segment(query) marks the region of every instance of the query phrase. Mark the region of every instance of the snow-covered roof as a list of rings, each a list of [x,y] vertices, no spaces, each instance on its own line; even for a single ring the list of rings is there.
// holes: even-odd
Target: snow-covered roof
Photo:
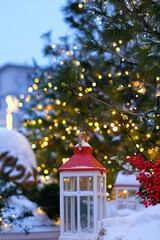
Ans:
[[[82,140],[82,151],[79,150],[79,144],[78,144],[73,148],[74,150],[74,155],[65,163],[57,170],[60,171],[97,171],[108,172],[92,155],[92,149],[93,149],[89,144]]]
[[[115,185],[116,186],[140,186],[140,183],[138,181],[137,179],[136,181],[137,173],[127,173],[127,171],[120,171],[117,176],[116,178]]]
[[[88,143],[83,140],[80,142],[82,143],[82,147],[88,147],[86,146],[91,147]],[[75,145],[75,147],[79,147],[79,143]]]

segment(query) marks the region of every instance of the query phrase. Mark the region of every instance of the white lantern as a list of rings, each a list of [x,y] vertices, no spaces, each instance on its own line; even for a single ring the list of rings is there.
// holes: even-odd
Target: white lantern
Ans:
[[[78,143],[74,148],[74,155],[63,165],[57,170],[60,171],[60,236],[60,240],[78,239],[93,240],[97,238],[101,223],[103,218],[106,218],[106,172],[108,172],[92,155],[92,147],[87,143],[82,140],[80,147]]]

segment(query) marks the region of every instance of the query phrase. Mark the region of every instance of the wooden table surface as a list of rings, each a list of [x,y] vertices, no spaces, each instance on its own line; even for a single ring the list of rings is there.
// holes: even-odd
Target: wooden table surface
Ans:
[[[28,234],[22,233],[9,233],[3,234],[5,233],[0,233],[0,240],[58,240],[58,238],[60,234],[60,232],[58,231],[53,231],[49,232],[32,232]]]

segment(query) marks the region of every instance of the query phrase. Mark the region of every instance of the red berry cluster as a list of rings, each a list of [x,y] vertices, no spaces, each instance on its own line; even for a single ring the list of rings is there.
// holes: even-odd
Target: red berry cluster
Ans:
[[[137,156],[128,158],[126,158],[127,161],[132,162],[135,167],[139,170],[140,170],[139,177],[138,175],[137,179],[142,185],[141,190],[136,194],[139,195],[143,200],[143,204],[144,202],[145,207],[147,207],[150,205],[155,205],[159,203],[160,203],[160,160],[155,162],[145,161],[141,155]]]

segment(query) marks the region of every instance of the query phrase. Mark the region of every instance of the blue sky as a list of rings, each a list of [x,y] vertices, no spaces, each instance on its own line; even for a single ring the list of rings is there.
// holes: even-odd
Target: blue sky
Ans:
[[[42,50],[44,42],[40,37],[42,34],[52,30],[52,36],[53,42],[57,42],[59,37],[68,34],[68,28],[67,24],[63,21],[63,14],[60,9],[66,4],[66,0],[0,0],[0,66],[1,66],[7,63],[23,64],[32,65],[32,58],[35,58],[37,62],[41,65],[46,64],[47,60],[43,57]]]

